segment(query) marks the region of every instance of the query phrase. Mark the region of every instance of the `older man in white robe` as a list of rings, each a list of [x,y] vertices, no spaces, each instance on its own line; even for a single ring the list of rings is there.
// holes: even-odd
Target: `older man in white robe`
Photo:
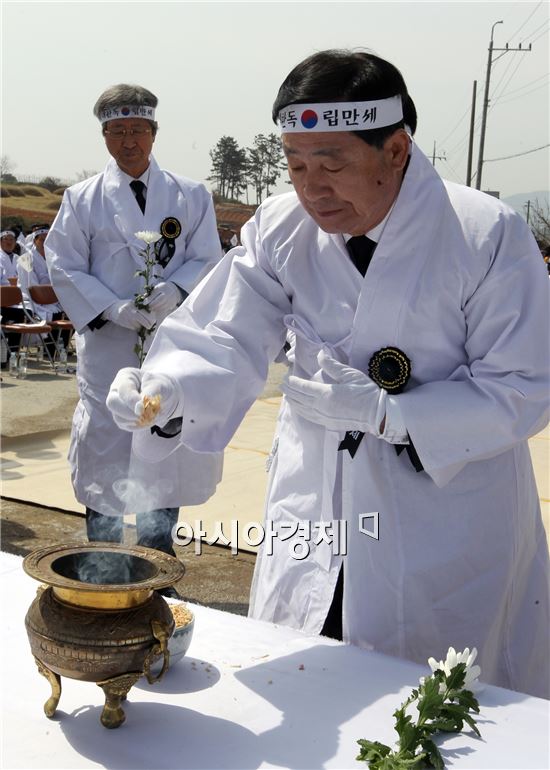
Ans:
[[[86,507],[88,537],[92,540],[121,540],[123,513],[137,512],[138,543],[173,553],[171,531],[177,520],[179,505],[203,503],[213,492],[221,474],[221,455],[199,455],[185,447],[159,469],[132,459],[130,434],[117,428],[105,403],[110,384],[121,367],[137,366],[140,344],[148,345],[159,323],[179,305],[222,256],[211,197],[203,185],[160,168],[151,154],[158,126],[155,116],[157,97],[145,88],[123,84],[105,90],[94,107],[111,158],[103,172],[66,190],[60,210],[46,240],[46,254],[52,284],[63,307],[75,327],[80,398],[74,417],[70,457],[75,495]],[[156,231],[159,239],[149,247],[136,234]],[[148,248],[154,264],[146,276],[144,251]]]
[[[258,556],[251,597],[251,616],[343,638],[347,642],[420,662],[428,656],[444,657],[447,647],[477,647],[485,681],[548,697],[548,551],[526,439],[547,423],[549,386],[548,305],[547,281],[535,241],[521,217],[491,196],[442,180],[412,139],[417,114],[400,72],[387,61],[368,53],[325,51],[299,63],[282,84],[272,112],[283,130],[283,144],[295,192],[267,199],[241,233],[242,246],[231,252],[181,308],[164,322],[143,367],[120,371],[107,400],[119,425],[133,431],[145,395],[161,394],[164,407],[156,418],[157,425],[182,423],[179,435],[167,440],[136,430],[135,447],[160,457],[179,443],[207,453],[225,447],[259,390],[289,328],[297,338],[282,404],[267,496],[266,529],[271,536]],[[331,533],[348,532],[345,543],[331,543]]]

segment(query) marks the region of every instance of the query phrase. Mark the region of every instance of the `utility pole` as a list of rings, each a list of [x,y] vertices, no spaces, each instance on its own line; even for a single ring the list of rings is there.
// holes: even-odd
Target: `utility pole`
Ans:
[[[472,103],[471,112],[470,129],[468,153],[466,185],[471,187],[472,175],[473,149],[474,137],[475,113],[477,85],[477,81],[473,81]]]
[[[480,139],[476,180],[476,189],[481,189],[483,158],[488,107],[489,101],[489,89],[492,64],[508,52],[510,51],[531,52],[531,43],[528,49],[522,49],[521,42],[518,48],[512,49],[506,44],[506,48],[494,48],[493,41],[494,27],[504,22],[502,21],[497,21],[492,25],[490,42],[488,52],[488,57],[486,78]],[[494,51],[501,51],[501,54],[493,60],[492,57]]]
[[[531,202],[532,201],[528,200],[525,207],[526,209],[526,223],[529,224],[530,218],[530,210]]]
[[[436,159],[441,160],[446,160],[446,156],[444,155],[440,156],[436,155],[436,143],[434,139],[433,153],[432,156],[432,164],[435,168],[435,161]]]

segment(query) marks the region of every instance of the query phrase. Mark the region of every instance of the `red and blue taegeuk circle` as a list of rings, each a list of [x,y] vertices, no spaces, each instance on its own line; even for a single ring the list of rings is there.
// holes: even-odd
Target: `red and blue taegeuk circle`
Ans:
[[[126,116],[130,114],[130,110],[129,107],[122,107],[121,109],[121,113]]]
[[[316,112],[310,109],[307,109],[302,113],[301,118],[301,122],[304,128],[311,129],[315,127],[318,122],[318,117]]]

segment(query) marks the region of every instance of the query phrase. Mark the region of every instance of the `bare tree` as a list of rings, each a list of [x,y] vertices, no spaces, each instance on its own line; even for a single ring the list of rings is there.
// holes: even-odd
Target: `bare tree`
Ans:
[[[76,173],[76,181],[83,181],[91,177],[96,175],[98,173],[96,170],[82,169],[81,171]]]
[[[530,209],[529,224],[534,235],[538,243],[544,247],[550,246],[550,205],[548,200],[541,203],[537,198],[534,202],[531,201]]]
[[[0,180],[6,182],[10,182],[17,181],[13,174],[16,164],[12,162],[8,155],[2,155],[0,158]]]

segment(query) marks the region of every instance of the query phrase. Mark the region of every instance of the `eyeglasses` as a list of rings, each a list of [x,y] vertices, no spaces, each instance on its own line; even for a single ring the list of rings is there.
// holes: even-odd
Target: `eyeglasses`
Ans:
[[[148,134],[152,133],[151,128],[138,127],[136,128],[132,128],[126,129],[122,128],[110,129],[112,130],[106,129],[104,130],[104,134],[108,134],[117,139],[121,139],[127,136],[143,137]]]

